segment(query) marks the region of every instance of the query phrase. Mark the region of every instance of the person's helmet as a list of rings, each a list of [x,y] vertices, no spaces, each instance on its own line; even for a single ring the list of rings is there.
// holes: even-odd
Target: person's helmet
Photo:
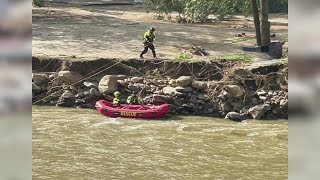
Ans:
[[[115,93],[114,91],[114,96],[117,97],[118,97],[122,94],[118,91],[116,91]]]
[[[154,26],[153,28],[152,26],[150,29],[151,32],[154,32],[155,30]]]

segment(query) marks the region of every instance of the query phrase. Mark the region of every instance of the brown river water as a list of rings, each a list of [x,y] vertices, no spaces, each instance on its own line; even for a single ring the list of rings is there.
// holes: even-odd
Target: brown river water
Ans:
[[[240,123],[222,119],[204,117],[184,116],[168,116],[161,120],[154,121],[113,118],[103,116],[94,110],[51,107],[33,106],[33,169],[32,173],[33,179],[52,179],[56,180],[65,179],[144,179],[148,180],[159,179],[189,179],[193,180],[202,179],[251,179],[255,180],[260,179],[267,180],[287,179],[288,167],[288,121],[284,120],[272,121],[262,121],[250,120]]]

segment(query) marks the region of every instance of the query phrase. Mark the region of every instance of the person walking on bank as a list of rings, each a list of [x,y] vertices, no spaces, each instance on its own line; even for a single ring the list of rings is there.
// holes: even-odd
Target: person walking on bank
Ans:
[[[154,45],[153,44],[154,41],[156,37],[155,36],[155,28],[151,27],[147,32],[146,31],[143,38],[144,50],[141,52],[140,57],[141,58],[145,58],[142,56],[146,53],[147,53],[149,47],[151,49],[153,56],[156,59],[157,58]]]

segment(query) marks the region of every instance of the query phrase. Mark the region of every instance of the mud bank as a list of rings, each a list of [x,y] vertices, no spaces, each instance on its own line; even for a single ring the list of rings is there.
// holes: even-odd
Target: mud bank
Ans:
[[[160,104],[163,103],[169,103],[171,107],[171,113],[174,114],[211,116],[216,117],[224,117],[231,112],[231,118],[236,120],[238,115],[242,118],[269,119],[288,118],[288,104],[287,81],[288,70],[285,64],[276,63],[271,65],[267,65],[252,67],[244,66],[236,62],[177,62],[161,60],[152,61],[148,60],[144,61],[140,60],[99,59],[91,61],[73,61],[61,59],[32,57],[33,73],[32,83],[33,103],[41,105],[53,105],[67,107],[94,108],[95,102],[100,99],[106,99],[110,101],[113,99],[112,93],[118,90],[122,93],[122,98],[123,102],[132,91],[139,93],[146,103]]]

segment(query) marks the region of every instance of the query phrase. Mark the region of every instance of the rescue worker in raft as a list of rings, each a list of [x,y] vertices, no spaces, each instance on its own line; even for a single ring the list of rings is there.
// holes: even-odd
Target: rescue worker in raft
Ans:
[[[114,94],[113,105],[117,106],[120,105],[120,98],[119,98],[121,95],[122,94],[118,91],[114,92]]]
[[[140,57],[141,58],[145,58],[142,56],[146,53],[147,53],[149,47],[152,52],[154,58],[157,59],[157,58],[154,45],[153,44],[154,41],[156,37],[155,36],[154,31],[155,33],[155,28],[151,27],[147,32],[146,31],[143,38],[144,50],[141,52]]]
[[[137,96],[135,92],[134,92],[129,96],[128,96],[127,100],[127,104],[134,105],[142,104],[143,102],[141,98]]]

